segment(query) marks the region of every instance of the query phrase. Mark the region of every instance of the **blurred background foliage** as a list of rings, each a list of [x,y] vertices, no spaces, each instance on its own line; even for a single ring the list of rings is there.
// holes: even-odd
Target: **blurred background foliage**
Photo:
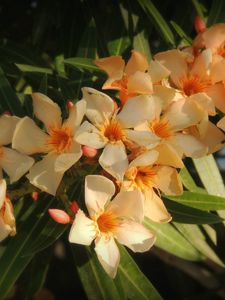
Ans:
[[[50,207],[61,206],[53,197],[42,195],[36,204],[32,201],[29,192],[21,198],[15,194],[14,200],[18,225],[18,233],[15,238],[6,240],[0,247],[0,299],[97,299],[194,299],[225,299],[225,272],[224,268],[225,254],[225,229],[220,217],[225,217],[221,212],[217,214],[208,212],[225,210],[224,198],[208,194],[224,196],[225,192],[221,176],[215,164],[214,158],[210,156],[206,159],[186,160],[186,164],[194,177],[195,183],[186,168],[182,172],[182,179],[187,191],[181,199],[165,199],[167,207],[173,216],[173,224],[157,225],[146,221],[148,227],[157,232],[158,236],[156,246],[150,252],[143,254],[130,254],[121,247],[122,259],[118,275],[115,281],[109,279],[99,265],[91,249],[75,245],[71,247],[67,242],[68,230],[67,226],[59,225],[50,220],[46,210]],[[99,90],[106,77],[92,62],[93,58],[114,55],[122,55],[127,60],[133,48],[142,51],[149,59],[158,52],[189,44],[195,35],[193,23],[195,15],[200,15],[209,25],[225,21],[225,2],[221,0],[210,1],[202,0],[165,1],[135,0],[79,0],[75,1],[49,0],[0,0],[0,112],[9,111],[19,116],[33,116],[30,93],[34,90],[45,93],[60,105],[66,117],[66,100],[77,101],[81,96],[81,86],[92,86]],[[67,192],[70,200],[80,196],[80,183],[78,182]],[[12,191],[22,185],[26,188],[26,182],[22,178],[20,182],[10,187]]]

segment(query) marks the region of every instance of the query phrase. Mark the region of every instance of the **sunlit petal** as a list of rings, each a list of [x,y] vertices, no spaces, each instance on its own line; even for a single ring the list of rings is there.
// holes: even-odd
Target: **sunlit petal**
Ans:
[[[0,129],[1,127],[0,134],[0,145],[7,145],[11,143],[12,141],[14,131],[17,124],[20,119],[21,118],[19,118],[15,116],[2,115],[0,118]]]

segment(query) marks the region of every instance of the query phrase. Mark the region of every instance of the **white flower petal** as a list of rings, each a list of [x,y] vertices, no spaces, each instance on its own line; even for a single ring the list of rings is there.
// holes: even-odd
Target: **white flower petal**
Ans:
[[[96,124],[102,123],[107,119],[111,117],[114,111],[114,104],[112,99],[107,95],[92,88],[85,87],[83,88],[82,89],[83,95],[83,99],[85,100],[87,104],[86,111],[86,115],[89,120],[95,125]]]
[[[117,217],[124,217],[130,219],[132,219],[138,222],[142,222],[144,218],[144,199],[142,194],[139,190],[135,190],[133,191],[120,191],[107,207],[106,211],[111,211]]]
[[[124,131],[127,138],[135,143],[140,146],[144,146],[148,148],[149,149],[154,148],[159,144],[161,140],[158,136],[153,133],[149,131],[130,130],[126,130]]]
[[[146,73],[138,71],[128,77],[128,79],[127,88],[129,93],[148,94],[150,94],[149,95],[153,93],[153,89],[152,82],[150,75],[147,73]]]
[[[11,143],[12,141],[13,135],[16,125],[20,119],[21,118],[19,118],[15,116],[2,115],[0,118],[0,129],[1,127],[0,134],[0,145],[7,145]]]
[[[145,95],[141,95],[130,99],[126,102],[121,111],[117,116],[117,119],[122,123],[124,128],[130,128],[134,127],[143,122],[150,119],[153,113],[155,104],[150,96]]]
[[[25,117],[19,121],[16,127],[13,138],[12,143],[12,147],[22,153],[28,154],[28,155],[36,153],[42,153],[47,151],[46,142],[47,144],[48,135],[43,132],[35,123],[33,120],[28,117]]]
[[[77,162],[82,155],[81,149],[80,152],[76,153],[66,153],[58,155],[55,162],[55,171],[58,172],[64,173],[65,172]]]
[[[58,156],[49,154],[50,155],[45,156],[42,160],[36,163],[30,170],[27,176],[26,176],[33,185],[48,193],[52,195],[55,195],[58,187],[62,178],[64,174],[64,172],[57,172],[55,169],[56,159],[57,161]]]
[[[115,187],[112,181],[107,178],[103,176],[97,175],[87,175],[85,179],[85,203],[87,207],[90,216],[93,217],[97,214],[103,211],[105,206],[107,202],[111,199],[115,192]]]
[[[47,130],[48,130],[52,127],[61,127],[61,121],[62,123],[61,116],[61,110],[57,103],[53,102],[50,98],[45,95],[41,93],[34,93],[32,94],[33,106],[34,114],[35,114],[37,118],[43,122]]]
[[[148,72],[150,75],[153,83],[156,83],[169,76],[170,72],[167,68],[162,65],[159,61],[155,60],[151,60],[149,67],[149,71]]]
[[[132,161],[131,162],[129,165],[129,169],[131,167],[148,166],[154,164],[158,158],[159,153],[157,151],[153,150],[149,151],[147,151],[144,153],[140,155]]]
[[[128,166],[128,160],[126,152],[126,150],[123,144],[122,143],[120,144],[107,144],[99,158],[99,163],[104,170],[105,170],[114,177],[120,181],[122,181],[125,172]]]
[[[81,211],[80,208],[76,214],[74,221],[70,230],[69,237],[69,242],[71,243],[75,243],[84,245],[88,245],[87,246],[91,244],[96,235],[96,230],[95,223],[90,218],[86,217],[82,210]]]
[[[224,117],[220,119],[220,120],[217,124],[217,126],[225,131],[225,115]]]
[[[16,181],[22,177],[25,173],[27,173],[34,163],[34,159],[24,154],[20,153],[15,150],[9,148],[3,147],[3,153],[1,158],[0,159],[0,164],[4,171],[9,175],[10,179],[10,183],[12,183]]]
[[[169,144],[165,142],[166,143],[162,143],[155,148],[155,150],[159,152],[159,154],[156,164],[165,165],[166,165],[177,168],[183,168],[184,166],[182,159],[182,158],[174,148]],[[183,152],[182,153],[183,155]]]
[[[135,252],[144,252],[149,250],[153,245],[156,239],[153,233],[152,233],[141,224],[138,223],[131,220],[124,220],[118,228],[115,234],[118,241],[120,243],[126,246]]]
[[[11,230],[10,226],[6,224],[5,223],[1,216],[0,217],[0,243],[3,240],[10,234]]]
[[[205,93],[198,93],[193,95],[192,95],[188,98],[188,102],[193,101],[203,109],[206,113],[210,115],[214,115],[216,114],[215,107],[213,100]]]
[[[159,166],[157,171],[157,175],[155,179],[154,177],[154,182],[159,189],[164,193],[167,195],[181,195],[183,192],[183,188],[181,180],[178,173],[176,169],[168,166]]]
[[[78,129],[75,136],[75,140],[80,144],[88,146],[96,149],[100,149],[104,147],[106,143],[106,139],[103,138],[99,130],[93,125],[87,121],[84,121]]]
[[[145,200],[145,208],[144,206],[145,212],[145,216],[158,223],[164,223],[168,222],[172,219],[170,214],[168,212],[161,198],[158,197],[154,191],[150,189],[144,192]]]
[[[106,272],[111,278],[115,278],[120,259],[120,254],[117,246],[113,238],[111,237],[109,238],[104,236],[100,238],[95,240],[95,250],[98,258],[102,266]]]
[[[84,116],[86,109],[86,103],[84,100],[80,100],[75,104],[74,105],[69,111],[69,115],[68,119],[63,122],[63,126],[67,126],[73,130],[74,133],[76,129],[80,124]]]
[[[206,155],[208,150],[206,145],[205,145],[195,137],[191,135],[185,134],[176,134],[176,136],[174,138],[179,147],[183,149],[183,152],[187,157],[198,158]]]

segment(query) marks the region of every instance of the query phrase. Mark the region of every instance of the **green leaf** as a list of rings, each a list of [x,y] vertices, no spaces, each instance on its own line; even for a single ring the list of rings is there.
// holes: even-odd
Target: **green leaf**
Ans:
[[[168,210],[171,214],[173,218],[173,221],[178,222],[190,224],[209,224],[218,223],[222,222],[223,218],[222,220],[218,215],[201,210],[178,203],[177,202],[166,199],[164,199],[164,202]]]
[[[74,247],[72,244],[72,251],[79,275],[88,299],[91,300],[100,300],[98,299],[107,300],[118,300],[123,299],[120,294],[117,288],[114,280],[109,277],[103,269],[99,262],[95,253],[91,248],[82,246],[75,245]]]
[[[32,214],[29,214],[29,217],[19,226],[17,235],[15,237],[11,238],[7,246],[7,251],[4,252],[0,260],[1,277],[0,278],[0,299],[4,299],[10,291],[16,281],[25,268],[33,258],[33,254],[29,253],[29,248],[31,244],[37,239],[40,233],[46,225],[43,221],[42,217],[46,212],[49,207],[55,199],[49,196],[47,197],[41,197],[36,204],[35,202],[31,205],[36,207]]]
[[[0,96],[2,109],[7,110],[16,115],[22,117],[24,114],[21,104],[15,92],[12,88],[4,74],[3,70],[0,67]]]
[[[211,2],[211,7],[209,11],[209,14],[207,24],[208,27],[213,25],[214,24],[222,22],[225,22],[225,17],[224,13],[225,9],[225,2],[222,0],[215,0]]]
[[[53,74],[53,71],[49,68],[35,66],[31,65],[23,64],[15,64],[19,70],[26,73],[26,72],[29,73],[38,73]]]
[[[151,53],[149,43],[147,36],[146,30],[143,30],[139,32],[134,36],[133,45],[134,49],[139,51],[145,55],[150,61],[151,57]]]
[[[107,46],[109,50],[109,54],[112,55],[122,55],[125,51],[130,45],[130,40],[128,36],[127,36],[125,32],[123,32],[119,38],[112,40],[107,43]]]
[[[195,8],[195,9],[197,13],[197,15],[201,16],[200,17],[204,18],[204,13],[206,12],[206,8],[204,7],[202,3],[201,3],[197,0],[192,0],[192,3]]]
[[[204,189],[197,186],[195,182],[191,176],[191,175],[186,167],[184,167],[180,170],[179,174],[181,177],[181,179],[183,184],[189,191],[194,192],[206,194],[207,193]]]
[[[74,57],[73,58],[69,58],[64,60],[64,63],[69,66],[73,67],[82,71],[86,70],[90,72],[96,71],[98,72],[102,72],[95,64],[94,66],[93,60],[92,58]]]
[[[188,36],[187,35],[179,25],[174,21],[170,21],[171,24],[176,32],[180,38],[185,40],[190,46],[192,42],[192,39]]]
[[[204,186],[208,193],[213,195],[220,196],[225,196],[225,188],[222,177],[220,173],[217,165],[213,156],[212,155],[208,155],[208,156],[202,158],[194,159],[193,160],[195,167],[202,182]]]
[[[127,297],[126,299],[134,300],[138,299],[139,300],[149,300],[147,299],[156,300],[162,300],[162,298],[158,292],[155,288],[142,272],[140,270],[137,265],[124,247],[120,246],[121,260],[118,270],[122,280],[122,284],[126,293]]]
[[[138,1],[140,5],[146,13],[151,20],[155,27],[158,32],[159,30],[159,32],[166,43],[170,44],[173,46],[175,46],[175,40],[172,32],[169,26],[165,20],[154,5],[151,0],[138,0]]]
[[[212,210],[216,211],[217,210],[225,210],[225,198],[220,197],[206,194],[202,194],[184,191],[182,195],[176,196],[167,196],[165,197],[169,199],[184,205],[199,209],[206,211]]]
[[[155,245],[160,248],[172,254],[181,258],[193,261],[198,261],[202,259],[202,255],[195,249],[191,243],[184,238],[172,225],[173,224],[158,224],[146,218],[144,224],[145,222],[146,227],[156,234],[156,236],[157,236]]]
[[[209,245],[206,240],[206,237],[201,230],[197,225],[191,225],[174,223],[174,224],[179,231],[183,234],[185,238],[187,238],[192,245],[207,258],[211,259],[213,261],[217,264],[223,267],[225,267],[223,263],[217,255]]]

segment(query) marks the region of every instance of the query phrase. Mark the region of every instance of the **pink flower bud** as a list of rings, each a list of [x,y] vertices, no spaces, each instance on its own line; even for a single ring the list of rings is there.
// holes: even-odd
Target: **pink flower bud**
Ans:
[[[197,33],[199,33],[205,30],[206,29],[206,25],[204,21],[200,16],[196,16],[194,20],[194,26]]]
[[[31,196],[34,201],[37,201],[39,197],[39,193],[35,191],[31,193]]]
[[[5,111],[3,114],[3,115],[12,116],[12,113],[8,111]]]
[[[79,209],[79,205],[78,205],[77,201],[73,201],[70,205],[70,209],[75,215]]]
[[[67,109],[70,110],[74,105],[72,101],[70,100],[68,100],[67,103]]]
[[[58,209],[48,209],[48,212],[52,219],[56,222],[60,224],[66,224],[70,223],[70,217],[65,211]]]
[[[92,158],[96,156],[98,151],[97,150],[97,149],[87,146],[83,145],[82,147],[83,155],[87,157]]]

